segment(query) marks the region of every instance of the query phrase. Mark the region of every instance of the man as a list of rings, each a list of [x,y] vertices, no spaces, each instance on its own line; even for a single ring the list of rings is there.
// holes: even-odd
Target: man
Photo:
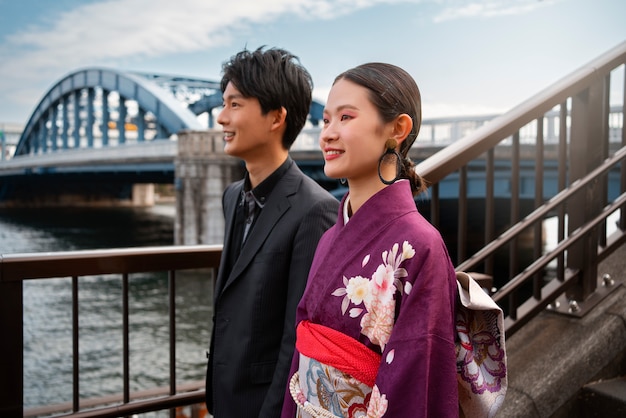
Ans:
[[[295,309],[304,290],[309,269],[319,237],[334,223],[338,208],[337,199],[300,171],[287,152],[306,122],[311,102],[312,81],[308,72],[290,52],[274,48],[266,50],[262,47],[254,51],[243,50],[224,64],[221,84],[224,106],[217,119],[224,131],[225,153],[245,161],[246,173],[243,179],[228,186],[222,196],[225,219],[225,242],[215,287],[213,327],[207,372],[206,393],[207,409],[217,418],[276,417],[280,415],[295,342]]]

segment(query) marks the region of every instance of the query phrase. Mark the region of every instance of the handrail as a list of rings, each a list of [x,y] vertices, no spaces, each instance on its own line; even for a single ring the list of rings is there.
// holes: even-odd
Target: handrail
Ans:
[[[39,253],[26,253],[0,254],[0,282],[20,281],[26,279],[81,276],[104,274],[116,274],[201,268],[206,267],[218,267],[222,245],[194,245],[190,246],[146,247],[134,248],[88,250]],[[68,265],[67,259],[72,259],[72,265]]]
[[[463,262],[457,266],[457,270],[467,271],[472,270],[479,262],[487,257],[492,255],[504,244],[517,237],[529,226],[544,219],[549,213],[564,203],[577,192],[581,191],[585,187],[596,180],[600,176],[607,173],[609,170],[626,158],[626,147],[619,150],[610,158],[584,178],[574,181],[569,188],[560,192],[544,204],[536,209],[515,225],[505,231],[499,236]],[[620,205],[614,205],[616,210]]]
[[[71,412],[64,417],[119,417],[201,403],[204,398],[204,390],[196,385],[177,385],[175,377],[176,371],[175,341],[176,335],[176,311],[175,284],[177,271],[193,269],[218,268],[222,249],[222,245],[195,245],[191,246],[174,246],[68,251],[44,253],[0,254],[0,328],[12,336],[0,345],[0,357],[4,359],[3,371],[0,375],[0,417],[20,417],[24,416],[23,403],[23,290],[22,285],[25,280],[42,280],[54,278],[72,278],[72,306],[74,319],[72,329],[73,348],[68,347],[68,351],[72,351],[73,363],[73,383]],[[124,365],[122,402],[93,408],[95,400],[81,400],[79,395],[78,310],[78,281],[84,276],[119,274],[123,285],[123,311],[124,333],[123,355]],[[137,399],[141,394],[130,392],[128,329],[129,309],[128,287],[129,274],[133,273],[169,271],[169,312],[170,340],[169,344],[170,358],[168,394],[154,393],[147,399]],[[47,416],[59,416],[59,405],[37,409]],[[112,401],[110,397],[102,400]]]
[[[446,176],[459,169],[517,131],[523,126],[540,117],[572,96],[582,91],[595,81],[626,61],[626,40],[602,55],[588,65],[582,67],[512,109],[508,112],[491,120],[462,139],[442,149],[416,166],[416,171],[430,183],[436,183],[440,181]]]
[[[622,122],[626,109],[626,73],[623,82],[625,86],[620,108],[609,103],[611,76],[619,67],[626,68],[626,45],[625,41],[504,114],[491,120],[459,140],[445,147],[417,165],[415,170],[432,186],[431,201],[431,222],[438,226],[440,215],[439,185],[446,177],[456,175],[458,179],[458,253],[455,261],[458,270],[475,270],[493,276],[495,253],[509,250],[508,274],[501,289],[495,289],[494,298],[505,310],[505,329],[510,336],[523,324],[562,296],[567,300],[562,313],[584,315],[598,300],[597,264],[624,241],[625,214],[626,205],[621,197],[609,197],[609,177],[620,171],[618,195],[626,190],[626,169],[623,163],[626,153],[626,130],[621,122],[621,145],[609,144],[609,132],[610,112],[621,108]],[[466,254],[470,239],[466,223],[468,218],[467,175],[470,163],[479,158],[484,159],[486,184],[484,246],[472,254]],[[509,223],[505,231],[495,231],[493,219],[497,211],[502,217],[502,208],[497,207],[493,194],[496,149],[505,149],[509,149],[511,162]],[[558,143],[553,150],[558,162],[558,193],[546,203],[543,196],[544,122],[548,117],[554,118],[555,108],[558,108]],[[529,211],[521,211],[521,160],[530,158],[520,152],[520,131],[533,123],[536,129],[534,140],[535,155],[530,157],[535,169],[535,194],[533,206]],[[542,255],[542,223],[548,216],[558,216],[558,247]],[[534,259],[525,264],[520,260],[519,243],[523,233],[534,240]],[[617,209],[623,210],[616,237],[607,237],[606,218]],[[553,260],[557,262],[555,282],[546,277],[546,267]],[[523,285],[532,289],[526,300],[518,294]],[[568,304],[577,308],[568,310]]]
[[[81,407],[86,410],[91,410],[103,405],[118,405],[116,406],[108,406],[107,409],[112,410],[119,411],[120,406],[124,401],[124,395],[120,393],[108,395],[85,399],[81,399]],[[66,412],[72,410],[72,402],[65,402],[58,404],[27,408],[24,412],[23,418],[33,418],[41,416],[49,416]],[[176,389],[179,394],[186,394],[185,401],[189,400],[189,396],[195,396],[193,403],[200,403],[204,401],[204,392],[205,380],[200,380],[179,384]],[[136,405],[137,400],[142,400],[158,398],[163,401],[169,393],[170,387],[157,387],[144,390],[131,392],[130,397],[133,401],[131,405]],[[97,417],[102,417],[102,408],[99,408]],[[178,403],[174,406],[185,406],[189,404],[185,403]],[[182,397],[175,395],[176,401],[183,399]],[[167,407],[170,407],[172,400],[168,400]],[[193,394],[187,394],[188,392],[196,392]]]

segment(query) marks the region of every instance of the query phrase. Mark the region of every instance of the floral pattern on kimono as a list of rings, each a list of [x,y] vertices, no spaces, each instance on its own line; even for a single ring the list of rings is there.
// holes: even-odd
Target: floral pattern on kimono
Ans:
[[[367,406],[367,414],[362,416],[387,418],[458,417],[458,401],[454,321],[456,297],[456,281],[454,269],[440,234],[417,210],[407,181],[399,181],[385,188],[372,197],[345,224],[340,207],[337,223],[327,231],[320,241],[312,264],[306,289],[297,309],[296,323],[306,320],[338,331],[356,340],[382,357]],[[296,406],[287,388],[282,418],[296,417]],[[295,349],[290,376],[299,371],[302,354]],[[353,402],[356,408],[363,410],[364,399]]]
[[[355,276],[348,279],[343,275],[344,287],[337,288],[331,295],[343,297],[341,306],[342,314],[345,315],[351,303],[354,307],[350,311],[350,317],[355,318],[363,314],[360,321],[361,333],[369,338],[372,343],[378,345],[382,351],[389,340],[393,328],[396,303],[394,297],[396,292],[405,292],[409,295],[411,288],[410,283],[403,284],[401,279],[408,276],[407,271],[400,265],[406,260],[412,258],[415,254],[413,246],[405,240],[402,245],[402,250],[399,254],[399,246],[396,242],[391,249],[382,253],[382,262],[377,268],[370,279],[359,276]],[[367,417],[382,417],[386,411],[386,401],[384,404],[371,402],[368,406]],[[370,262],[370,254],[366,254],[361,264],[364,268]],[[374,388],[379,399],[384,397],[375,385]],[[394,352],[392,350],[388,356],[388,362],[393,361]]]

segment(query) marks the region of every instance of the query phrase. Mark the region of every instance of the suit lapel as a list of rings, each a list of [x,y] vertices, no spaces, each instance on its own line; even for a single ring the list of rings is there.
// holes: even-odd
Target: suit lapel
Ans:
[[[243,180],[237,183],[228,193],[224,198],[225,228],[225,233],[224,242],[228,244],[231,240],[234,224],[236,207],[239,202],[244,183]],[[223,269],[219,269],[215,286],[216,292],[216,296],[222,290],[227,278],[224,275]],[[230,251],[233,251],[231,245],[223,247],[225,251],[222,255],[222,264],[228,262],[230,255]]]
[[[297,192],[301,181],[299,168],[294,163],[277,184],[271,193],[267,202],[261,211],[259,216],[246,241],[243,246],[240,254],[232,269],[231,273],[226,280],[222,291],[238,278],[254,258],[265,241],[271,238],[271,232],[279,221],[291,206],[289,201],[289,197]]]

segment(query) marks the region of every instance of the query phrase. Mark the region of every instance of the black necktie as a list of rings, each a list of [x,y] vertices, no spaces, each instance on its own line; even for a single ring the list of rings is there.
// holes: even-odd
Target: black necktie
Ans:
[[[247,237],[255,217],[256,202],[253,195],[251,191],[249,191],[244,194],[244,205],[246,210],[245,213],[245,227],[241,243],[242,247]]]

